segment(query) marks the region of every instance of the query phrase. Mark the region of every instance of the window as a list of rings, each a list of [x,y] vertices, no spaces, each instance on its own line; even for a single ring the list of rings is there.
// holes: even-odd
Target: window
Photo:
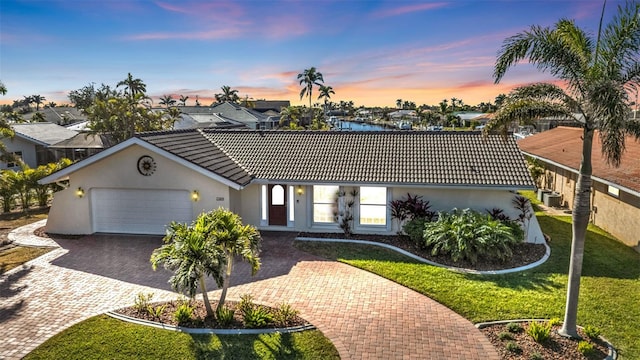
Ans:
[[[615,197],[619,197],[619,189],[610,185],[609,185],[607,190],[609,195],[611,195]]]
[[[262,185],[261,188],[261,219],[263,223],[267,221],[267,209],[268,203],[267,199],[268,195],[267,185]]]
[[[22,159],[22,151],[15,151],[17,152],[13,152],[10,154],[14,157],[15,161],[13,161],[7,162],[7,168],[13,168],[19,166],[19,163]]]
[[[360,199],[359,215],[361,225],[386,225],[387,213],[387,189],[384,187],[360,187]]]
[[[336,204],[335,203],[336,194],[339,190],[339,186],[313,186],[313,222],[318,223],[335,223],[334,213]]]
[[[283,186],[279,185],[275,185],[272,187],[271,200],[271,205],[285,205],[285,191]]]

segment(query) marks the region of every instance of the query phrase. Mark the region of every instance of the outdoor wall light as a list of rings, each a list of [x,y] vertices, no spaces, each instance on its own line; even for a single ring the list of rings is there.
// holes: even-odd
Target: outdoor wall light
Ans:
[[[83,198],[85,194],[85,192],[83,188],[82,187],[78,187],[77,191],[76,189],[75,195],[79,198]]]
[[[198,190],[193,190],[191,194],[191,200],[195,202],[199,201],[199,197],[200,198]]]
[[[303,187],[299,185],[297,187],[297,194],[299,195],[303,195]]]

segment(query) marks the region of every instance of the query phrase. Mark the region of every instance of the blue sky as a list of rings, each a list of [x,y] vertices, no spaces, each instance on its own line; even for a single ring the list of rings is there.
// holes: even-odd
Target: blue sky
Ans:
[[[492,73],[497,51],[505,38],[527,29],[531,25],[551,26],[561,18],[574,19],[578,25],[592,34],[596,32],[603,1],[527,0],[428,1],[304,0],[280,1],[165,1],[71,0],[63,1],[1,0],[0,5],[0,78],[9,92],[0,98],[0,104],[37,93],[56,103],[67,103],[67,93],[91,83],[113,85],[125,78],[128,72],[146,82],[148,95],[158,97],[167,94],[189,96],[189,106],[197,96],[207,105],[224,84],[238,90],[240,95],[256,99],[290,100],[294,104],[300,103],[297,74],[314,65],[324,76],[325,84],[334,87],[333,101],[350,100],[359,106],[394,106],[398,98],[421,104],[437,104],[441,99],[456,97],[471,105],[490,101],[520,84],[552,79],[524,63],[513,68],[499,85],[493,85]],[[620,2],[609,0],[605,17],[609,20]]]

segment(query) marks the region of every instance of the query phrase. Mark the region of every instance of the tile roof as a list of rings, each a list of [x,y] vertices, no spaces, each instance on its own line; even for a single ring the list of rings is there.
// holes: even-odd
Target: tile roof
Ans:
[[[220,130],[212,129],[187,130],[138,134],[139,138],[241,185],[246,185],[253,179],[275,180],[308,183],[366,183],[445,186],[472,186],[522,189],[535,187],[514,139],[505,140],[501,136],[491,135],[485,140],[479,132],[359,132]]]
[[[522,139],[518,143],[523,152],[552,161],[578,171],[582,155],[582,139],[583,129],[571,127],[559,127]],[[626,149],[622,157],[621,165],[617,168],[607,164],[602,152],[602,146],[597,130],[594,138],[592,150],[592,175],[636,191],[640,191],[640,143],[631,136],[626,136],[625,141]]]
[[[13,129],[17,136],[24,138],[43,145],[51,145],[73,137],[77,134],[77,132],[56,124],[45,122],[40,122],[38,123],[12,124],[11,127]]]

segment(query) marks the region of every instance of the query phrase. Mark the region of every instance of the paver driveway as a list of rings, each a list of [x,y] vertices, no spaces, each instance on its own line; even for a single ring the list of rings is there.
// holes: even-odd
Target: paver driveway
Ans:
[[[338,348],[342,359],[498,359],[498,355],[490,343],[470,322],[433,300],[383,278],[343,264],[314,257],[292,248],[293,235],[289,234],[264,232],[262,268],[253,279],[246,264],[237,264],[228,297],[234,301],[247,292],[252,294],[258,303],[275,305],[285,300],[301,311],[302,316],[319,328]],[[162,243],[159,237],[96,235],[73,240],[55,239],[61,248],[41,257],[22,269],[16,269],[0,277],[0,355],[0,359],[18,359],[56,333],[86,318],[112,309],[130,305],[138,292],[154,292],[157,300],[175,298],[166,281],[171,274],[164,270],[152,271],[149,261],[151,251]]]

